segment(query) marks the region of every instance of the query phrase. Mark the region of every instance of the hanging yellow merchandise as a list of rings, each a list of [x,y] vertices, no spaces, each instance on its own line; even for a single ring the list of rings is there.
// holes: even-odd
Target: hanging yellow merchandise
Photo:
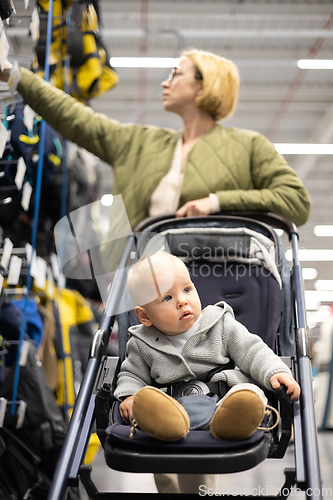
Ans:
[[[58,0],[54,0],[53,13],[53,29],[50,56],[50,81],[58,88],[65,89],[65,79],[70,94],[85,104],[89,99],[98,97],[118,83],[118,75],[111,66],[105,45],[98,28],[98,21],[96,11],[91,3],[77,0],[62,2]],[[40,38],[36,46],[36,56],[33,63],[33,70],[43,76],[43,70],[45,62],[46,16],[48,8],[48,0],[39,1],[41,22],[40,33]],[[67,71],[66,58],[69,62],[69,68]]]
[[[53,300],[49,302],[48,307],[53,311],[56,321],[61,354],[58,360],[58,365],[59,383],[56,391],[57,403],[63,410],[65,418],[68,422],[72,413],[76,398],[76,393],[78,389],[74,373],[75,356],[72,349],[71,328],[75,325],[81,328],[81,339],[80,344],[83,344],[84,338],[83,330],[90,330],[89,325],[94,319],[93,314],[89,305],[85,298],[77,291],[64,288],[61,289],[55,288]],[[85,459],[85,463],[91,463],[95,458],[97,453],[100,448],[100,443],[96,434],[92,433],[90,437]],[[85,324],[88,328],[84,329]]]

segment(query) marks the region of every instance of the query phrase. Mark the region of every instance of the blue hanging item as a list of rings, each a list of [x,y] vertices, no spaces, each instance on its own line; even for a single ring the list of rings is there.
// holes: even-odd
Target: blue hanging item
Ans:
[[[38,153],[40,141],[40,135],[41,117],[37,116],[33,119],[32,130],[27,129],[24,119],[25,102],[21,101],[16,104],[11,114],[11,119],[8,123],[8,128],[11,132],[11,138],[4,152],[2,160],[17,160],[21,157],[23,157],[27,169],[24,180],[28,180],[33,187],[35,187],[38,162]],[[44,146],[43,179],[43,185],[52,183],[55,177],[57,168],[61,165],[62,147],[60,137],[50,125],[46,124],[46,137]],[[2,180],[2,184],[13,185],[17,169],[17,165],[12,163],[4,164],[3,170],[7,173]]]
[[[31,247],[32,245],[32,254],[33,256],[36,243],[38,221],[43,169],[44,149],[45,140],[46,122],[43,120],[41,124],[40,135],[40,141],[39,158],[37,172],[35,196],[34,215],[34,222],[32,230]],[[11,415],[15,414],[18,386],[20,371],[20,367],[19,363],[25,330],[27,315],[28,298],[31,287],[31,261],[30,263],[26,282],[27,289],[25,299],[21,329],[17,354],[16,366],[13,386]],[[53,0],[49,0],[49,7],[47,33],[47,44],[44,80],[49,81],[49,57],[52,29]]]
[[[0,225],[9,231],[8,237],[13,241],[14,246],[22,246],[27,240],[25,231],[31,234],[30,221],[33,217],[35,199],[32,195],[27,213],[23,215],[21,206],[22,190],[18,190],[15,181],[19,159],[23,158],[26,169],[23,182],[28,182],[35,191],[36,185],[40,145],[41,116],[35,116],[31,124],[27,126],[25,119],[25,103],[21,101],[9,109],[10,119],[6,121],[11,136],[3,155],[3,170],[5,174],[0,180],[0,196],[4,197],[11,196],[11,210],[0,204]],[[48,124],[46,124],[43,164],[42,187],[40,206],[39,231],[52,226],[58,221],[61,202],[61,189],[59,183],[61,179],[62,158],[63,150],[59,134]],[[45,256],[49,251],[42,249],[46,244],[37,239],[37,248]],[[22,226],[22,234],[20,230]]]
[[[38,311],[36,302],[32,299],[28,299],[26,307],[26,332],[30,339],[34,341],[37,348],[38,348],[42,340],[43,334],[43,323]],[[13,301],[15,305],[23,311],[25,307],[26,299],[19,300]]]

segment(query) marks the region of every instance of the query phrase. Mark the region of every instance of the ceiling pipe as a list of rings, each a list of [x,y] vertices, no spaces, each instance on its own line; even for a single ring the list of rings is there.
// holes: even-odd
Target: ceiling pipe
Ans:
[[[265,30],[225,29],[216,30],[184,29],[177,29],[180,35],[185,38],[238,38],[333,38],[333,33],[325,29],[307,29]],[[170,30],[156,30],[141,27],[136,29],[105,29],[101,30],[104,38],[117,38],[121,37],[132,38],[137,38],[155,35],[164,36],[171,36]],[[6,29],[6,35],[16,37],[27,37],[28,32],[28,28],[10,27],[9,25]]]
[[[143,34],[140,38],[139,43],[139,56],[143,57],[147,56],[148,52],[148,40],[147,36],[148,28],[148,6],[149,8],[148,0],[141,0],[141,7],[140,24],[141,30]],[[148,83],[147,68],[139,68],[138,73],[138,107],[147,100],[147,85]],[[144,124],[146,121],[146,111],[140,114],[139,121]]]
[[[265,134],[268,139],[273,140],[273,139],[283,120],[290,106],[294,100],[297,92],[303,81],[306,75],[308,70],[300,69],[297,73],[286,94],[284,98],[280,103],[278,108],[271,121]],[[321,36],[315,42],[311,48],[307,56],[308,59],[314,59],[323,44],[325,38]],[[327,30],[330,35],[333,35],[333,31],[329,32],[333,24],[333,13],[329,19],[326,23],[323,31]]]

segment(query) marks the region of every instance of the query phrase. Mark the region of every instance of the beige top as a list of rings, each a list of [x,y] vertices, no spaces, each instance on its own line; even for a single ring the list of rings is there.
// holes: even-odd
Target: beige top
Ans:
[[[181,134],[178,140],[170,168],[167,174],[162,178],[151,197],[149,207],[149,216],[157,216],[162,214],[174,212],[177,210],[179,201],[183,176],[181,161],[182,141],[183,139]]]
[[[163,214],[176,212],[179,202],[184,173],[182,170],[182,144],[183,138],[180,134],[175,150],[170,169],[166,175],[161,180],[152,195],[150,200],[149,209],[148,207],[149,216],[157,216]],[[212,193],[209,195],[211,203],[211,212],[217,212],[220,208],[218,197],[216,194]]]

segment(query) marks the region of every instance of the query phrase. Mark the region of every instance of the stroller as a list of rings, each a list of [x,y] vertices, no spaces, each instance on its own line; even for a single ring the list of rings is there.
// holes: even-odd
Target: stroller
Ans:
[[[68,488],[82,482],[90,498],[94,500],[112,498],[113,493],[99,492],[91,478],[91,466],[82,465],[90,433],[95,428],[104,449],[105,460],[109,467],[123,472],[176,473],[192,474],[203,473],[223,474],[249,470],[268,458],[283,458],[293,433],[294,445],[294,467],[284,469],[285,480],[278,495],[279,498],[288,498],[294,486],[304,491],[307,498],[321,499],[321,480],[313,399],[311,366],[301,272],[298,257],[298,236],[296,226],[279,216],[261,212],[229,214],[174,219],[174,215],[144,220],[136,229],[136,233],[130,236],[114,279],[99,328],[94,336],[88,365],[75,406],[66,439],[54,478],[48,500],[64,499]],[[301,397],[292,403],[282,387],[276,391],[269,392],[269,404],[276,408],[280,415],[279,425],[269,432],[258,430],[247,439],[240,441],[215,440],[208,430],[192,430],[185,439],[178,442],[160,442],[138,429],[134,440],[129,437],[131,426],[123,424],[117,406],[112,396],[121,362],[125,356],[128,327],[133,323],[133,316],[126,293],[127,270],[142,256],[162,249],[178,256],[185,262],[204,306],[224,300],[233,308],[236,319],[245,325],[250,332],[258,334],[283,360],[291,369],[301,388]],[[109,337],[117,315],[118,319],[119,357],[106,356]],[[289,236],[293,253],[293,265],[287,263],[281,240],[273,227],[283,229]]]

